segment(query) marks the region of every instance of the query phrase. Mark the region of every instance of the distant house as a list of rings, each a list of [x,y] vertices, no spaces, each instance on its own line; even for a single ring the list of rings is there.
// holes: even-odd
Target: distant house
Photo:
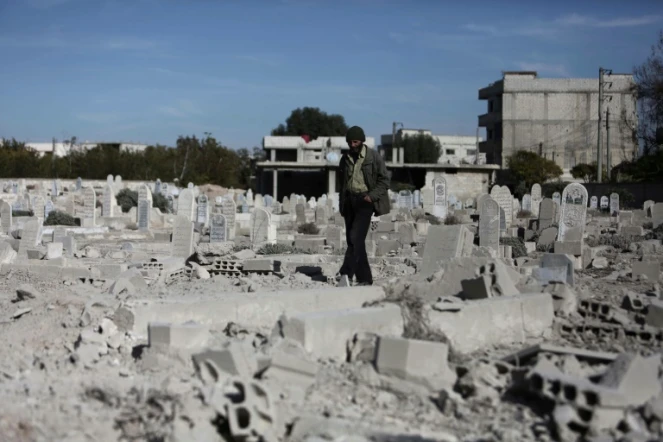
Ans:
[[[87,150],[92,149],[101,144],[115,148],[120,151],[142,151],[146,149],[148,145],[144,144],[128,142],[108,141],[102,141],[96,142],[84,141],[86,142],[77,143],[72,146],[70,143],[62,142],[25,142],[26,146],[33,149],[38,152],[41,156],[53,154],[58,157],[64,157],[72,150]]]

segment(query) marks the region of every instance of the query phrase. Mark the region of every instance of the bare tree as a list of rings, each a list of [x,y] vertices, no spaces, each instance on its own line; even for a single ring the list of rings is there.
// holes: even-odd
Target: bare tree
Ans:
[[[650,55],[644,63],[634,68],[635,87],[638,100],[637,104],[639,119],[637,128],[633,128],[636,132],[638,140],[642,143],[643,154],[647,155],[658,149],[658,145],[656,141],[656,129],[663,126],[663,31],[661,31],[657,43],[652,46]]]

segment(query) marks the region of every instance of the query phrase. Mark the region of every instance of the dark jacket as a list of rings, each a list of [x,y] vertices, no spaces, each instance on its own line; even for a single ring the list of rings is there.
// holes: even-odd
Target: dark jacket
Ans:
[[[369,188],[368,194],[373,202],[375,215],[380,216],[389,213],[391,209],[388,193],[390,183],[390,179],[382,156],[374,150],[366,146],[366,154],[362,166],[362,170],[366,186]],[[351,167],[349,167],[349,151],[343,154],[339,164],[341,181],[339,200],[340,215],[344,215],[344,210],[347,184],[350,178]]]

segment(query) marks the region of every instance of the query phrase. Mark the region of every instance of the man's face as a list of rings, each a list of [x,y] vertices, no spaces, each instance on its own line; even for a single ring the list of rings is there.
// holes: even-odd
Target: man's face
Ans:
[[[359,150],[359,149],[362,145],[362,141],[358,140],[352,140],[348,141],[348,143],[349,147],[355,152]]]

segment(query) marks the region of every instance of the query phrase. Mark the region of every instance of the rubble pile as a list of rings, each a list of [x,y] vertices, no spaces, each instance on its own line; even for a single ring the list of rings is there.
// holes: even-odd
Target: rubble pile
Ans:
[[[662,203],[646,202],[643,210],[588,214],[587,207],[597,203],[580,184],[569,185],[563,194],[544,199],[535,187],[526,201],[533,218],[518,219],[509,189],[497,186],[490,193],[444,204],[462,224],[431,224],[440,214],[437,186],[447,184],[437,179],[417,196],[406,191],[394,196],[392,213],[375,220],[366,240],[376,284],[356,287],[346,278],[335,278],[343,258],[345,236],[333,194],[311,201],[292,194],[280,203],[268,196],[238,193],[208,197],[202,188],[178,189],[177,199],[167,190],[173,213],[163,213],[151,207],[151,193],[164,192],[165,184],[124,183],[111,177],[104,183],[71,183],[67,192],[55,181],[51,193],[36,187],[28,192],[24,183],[0,187],[0,300],[2,307],[0,352],[0,441],[394,441],[658,440],[663,437],[663,400],[660,345],[663,340],[663,300],[660,292]],[[138,188],[138,207],[122,214],[111,196],[126,185]],[[81,220],[78,226],[44,226],[45,210],[62,210]],[[296,226],[312,222],[320,229],[317,234],[298,234]],[[103,205],[97,209],[96,193],[101,186]],[[34,216],[11,216],[29,208]]]

